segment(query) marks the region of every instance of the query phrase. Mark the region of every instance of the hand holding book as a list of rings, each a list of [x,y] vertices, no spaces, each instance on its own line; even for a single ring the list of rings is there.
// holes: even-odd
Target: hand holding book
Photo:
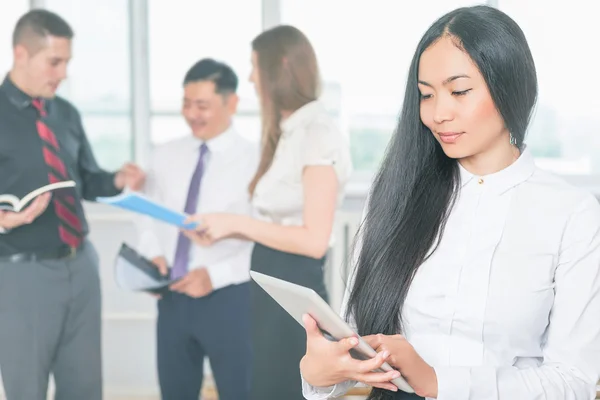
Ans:
[[[51,197],[51,193],[47,192],[40,195],[31,202],[31,204],[21,211],[13,211],[0,209],[0,228],[6,231],[27,224],[31,223],[44,212],[48,205]]]
[[[25,195],[21,199],[12,194],[4,194],[0,195],[0,233],[6,233],[6,231],[23,225],[31,223],[45,211],[53,194],[63,190],[72,191],[76,184],[73,180],[56,182],[38,188]]]

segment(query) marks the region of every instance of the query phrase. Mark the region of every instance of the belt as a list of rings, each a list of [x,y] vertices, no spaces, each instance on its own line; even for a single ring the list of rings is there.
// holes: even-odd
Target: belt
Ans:
[[[32,262],[45,260],[49,260],[72,259],[82,250],[83,246],[78,247],[62,246],[53,250],[43,251],[25,252],[4,256],[0,256],[0,262]]]

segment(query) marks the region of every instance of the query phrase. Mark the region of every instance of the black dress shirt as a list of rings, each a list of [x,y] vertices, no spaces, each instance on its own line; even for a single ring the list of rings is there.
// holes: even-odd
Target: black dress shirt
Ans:
[[[42,186],[49,184],[48,169],[43,157],[42,142],[37,130],[36,123],[39,114],[32,104],[32,98],[18,89],[7,75],[0,87],[0,194],[11,194],[21,198],[28,193]],[[81,220],[84,234],[88,234],[88,227],[81,203],[83,199],[93,201],[99,196],[112,196],[120,192],[114,185],[114,174],[103,170],[98,166],[83,128],[80,115],[74,106],[64,99],[57,97],[44,100],[47,113],[43,122],[54,132],[60,147],[60,156],[67,170],[69,177],[76,182],[75,198],[78,215]],[[46,210],[32,223],[18,227],[4,234],[0,233],[0,257],[22,252],[42,252],[55,250],[63,245],[59,237],[59,221],[51,202]]]

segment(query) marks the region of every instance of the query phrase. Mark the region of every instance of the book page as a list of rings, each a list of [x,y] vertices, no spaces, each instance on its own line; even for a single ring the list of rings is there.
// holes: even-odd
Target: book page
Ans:
[[[73,187],[76,185],[74,181],[70,180],[68,181],[58,182],[41,187],[31,192],[25,196],[21,200],[18,205],[18,211],[24,208],[31,201],[38,196],[42,194],[50,191],[64,188]]]
[[[17,211],[18,211],[19,204],[19,200],[17,197],[13,195],[6,194],[4,195],[0,195],[0,210]]]

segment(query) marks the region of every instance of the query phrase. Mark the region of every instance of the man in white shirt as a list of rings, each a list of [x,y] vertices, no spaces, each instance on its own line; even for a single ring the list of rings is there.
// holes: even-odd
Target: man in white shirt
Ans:
[[[152,260],[162,272],[181,279],[170,287],[158,301],[157,344],[158,375],[163,399],[197,400],[203,381],[203,359],[208,356],[221,400],[243,400],[249,398],[251,354],[249,304],[249,270],[253,243],[237,239],[228,239],[208,247],[196,246],[174,227],[154,221],[144,220],[138,250]],[[189,70],[184,80],[184,95],[182,113],[194,135],[173,141],[155,149],[148,173],[145,194],[168,207],[190,214],[218,212],[249,214],[251,210],[248,186],[257,167],[259,152],[256,145],[238,135],[232,125],[232,118],[236,111],[238,100],[236,93],[239,78],[229,66],[211,59],[202,59]]]

